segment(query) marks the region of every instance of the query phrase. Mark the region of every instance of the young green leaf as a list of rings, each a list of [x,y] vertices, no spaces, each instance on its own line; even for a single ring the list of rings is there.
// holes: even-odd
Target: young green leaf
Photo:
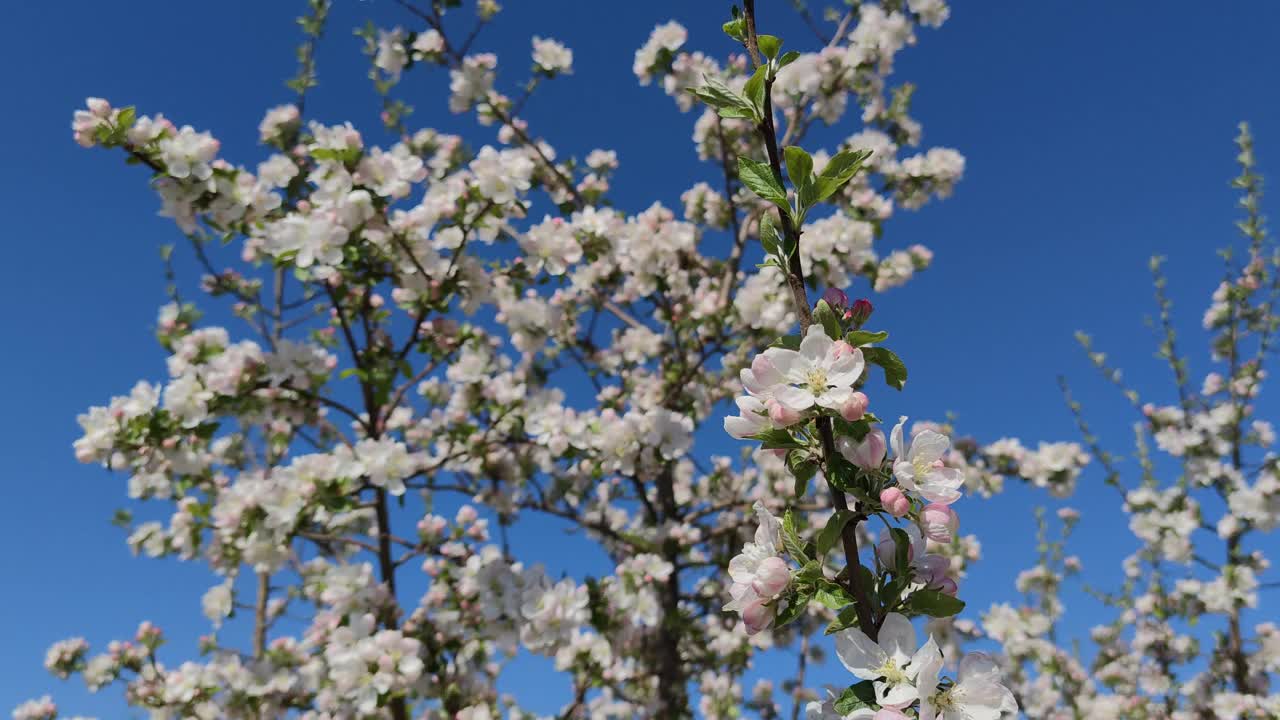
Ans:
[[[781,40],[775,36],[769,35],[757,35],[757,42],[760,52],[770,59],[775,58],[782,44]]]
[[[761,441],[763,449],[788,449],[803,448],[805,445],[793,437],[790,432],[782,428],[770,428],[770,429],[749,437]]]
[[[778,68],[780,69],[788,65],[800,56],[800,52],[793,50],[783,54],[781,58],[778,61]]]
[[[767,66],[761,65],[748,80],[744,86],[743,93],[745,97],[750,104],[756,117],[762,117],[764,105],[765,82],[767,70]]]
[[[784,514],[782,526],[783,533],[783,543],[788,554],[802,566],[809,562],[808,556],[804,551],[804,544],[799,538],[796,519],[792,510],[788,509]]]
[[[876,343],[882,342],[888,338],[889,334],[887,331],[874,332],[862,330],[856,330],[848,333],[845,337],[846,342],[856,347]]]
[[[872,153],[868,149],[858,151],[842,151],[830,159],[815,181],[815,203],[824,200],[844,186],[861,168],[863,163]]]
[[[883,347],[863,347],[862,350],[865,360],[869,363],[877,365],[883,369],[886,383],[892,387],[902,391],[907,379],[907,370],[905,365],[897,355]]]
[[[879,707],[876,703],[876,694],[873,682],[864,680],[847,688],[834,702],[834,710],[842,717],[848,715],[859,709],[875,709]]]
[[[937,590],[921,589],[911,594],[908,598],[905,607],[908,613],[927,615],[931,617],[948,617],[956,615],[964,609],[965,603],[957,598]]]
[[[824,556],[834,547],[841,537],[845,525],[854,517],[854,513],[848,510],[836,510],[828,521],[826,526],[818,534],[816,542],[818,556]]]
[[[774,255],[778,253],[780,239],[778,230],[772,212],[765,212],[760,221],[759,226],[759,233],[762,244],[766,252],[770,255]]]
[[[910,571],[910,539],[906,532],[900,528],[891,528],[890,533],[895,545],[894,562],[893,572],[900,577],[906,577]]]
[[[789,210],[785,191],[769,164],[753,160],[741,155],[738,159],[738,169],[739,177],[746,186],[760,197],[773,203],[785,210]]]
[[[821,325],[828,336],[833,339],[838,339],[842,337],[843,333],[839,317],[836,313],[825,300],[819,300],[813,313],[813,320]]]
[[[787,175],[799,195],[805,195],[805,190],[811,185],[813,162],[811,156],[802,148],[795,146],[789,146],[784,149],[784,153]],[[806,207],[802,200],[801,206],[802,210]]]

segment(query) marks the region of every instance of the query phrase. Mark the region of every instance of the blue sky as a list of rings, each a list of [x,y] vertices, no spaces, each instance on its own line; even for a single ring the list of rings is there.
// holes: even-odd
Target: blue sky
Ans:
[[[1271,90],[1280,49],[1271,36],[1280,22],[1280,5],[1262,0],[1232,2],[1208,13],[1203,3],[993,2],[960,4],[941,31],[921,30],[920,44],[901,55],[896,76],[919,85],[914,106],[929,145],[954,146],[968,157],[968,171],[954,198],[893,219],[884,246],[924,243],[936,252],[934,269],[877,300],[877,326],[893,329],[893,345],[912,370],[902,396],[878,395],[878,413],[938,417],[953,410],[965,432],[982,438],[1076,439],[1054,379],[1064,373],[1112,449],[1128,450],[1132,418],[1123,399],[1093,373],[1072,339],[1073,330],[1088,329],[1144,395],[1167,402],[1171,388],[1141,318],[1152,311],[1146,261],[1153,253],[1166,254],[1179,325],[1198,377],[1204,365],[1198,318],[1220,274],[1214,248],[1234,241],[1233,137],[1239,119],[1253,123],[1264,173],[1280,166],[1280,106]],[[256,126],[264,108],[290,100],[281,80],[292,74],[299,2],[128,2],[11,3],[0,27],[0,67],[9,101],[0,121],[5,169],[0,178],[7,254],[0,266],[0,337],[5,337],[0,445],[9,492],[0,504],[0,573],[9,588],[0,601],[0,711],[50,690],[72,711],[117,716],[113,699],[88,700],[78,684],[62,686],[39,667],[51,641],[79,633],[96,643],[129,634],[146,617],[169,629],[181,657],[190,653],[208,576],[197,567],[131,558],[109,516],[124,500],[124,478],[74,462],[75,414],[165,370],[151,331],[164,286],[157,246],[180,239],[139,172],[110,153],[81,151],[70,139],[69,116],[91,94],[213,131],[234,161],[257,161]],[[531,34],[556,37],[575,50],[576,73],[541,90],[526,112],[532,127],[568,155],[608,146],[620,152],[615,198],[632,212],[659,200],[678,208],[678,194],[698,179],[714,179],[715,168],[696,163],[689,138],[693,121],[654,88],[639,88],[630,72],[632,54],[656,23],[677,17],[691,30],[690,46],[721,55],[730,47],[717,28],[728,2],[603,3],[513,0],[476,47],[500,53],[510,83],[522,78]],[[338,0],[308,112],[325,121],[353,120],[375,138],[377,105],[352,28],[369,16],[382,25],[411,22],[388,0]],[[967,530],[979,533],[988,561],[964,589],[973,609],[1012,593],[1012,576],[1031,560],[1032,507],[1045,496],[1016,487],[996,501],[959,505]],[[1099,586],[1115,583],[1119,558],[1133,545],[1112,495],[1089,474],[1073,504],[1087,511],[1074,548]],[[399,92],[418,109],[409,126],[433,126],[492,143],[465,118],[447,114],[442,81],[411,75]],[[764,26],[797,48],[814,46],[784,2],[761,2]],[[1103,618],[1078,594],[1069,597],[1077,631]],[[851,120],[826,137],[843,137],[857,129]],[[562,542],[538,533],[541,553]]]

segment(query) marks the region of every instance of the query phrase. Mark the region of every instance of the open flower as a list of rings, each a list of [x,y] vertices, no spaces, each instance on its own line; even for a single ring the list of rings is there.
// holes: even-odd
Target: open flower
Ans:
[[[945,466],[942,459],[951,447],[949,438],[932,430],[924,430],[911,439],[909,445],[904,443],[904,427],[907,417],[902,417],[891,433],[891,443],[895,458],[893,468],[895,477],[904,489],[915,492],[931,502],[946,505],[953,503],[961,497],[959,489],[964,483],[963,473],[958,469]]]
[[[820,325],[811,325],[802,342],[798,351],[781,348],[770,348],[763,353],[775,372],[760,373],[753,361],[752,378],[762,386],[769,386],[768,391],[781,405],[793,411],[802,412],[816,405],[839,412],[850,402],[854,392],[852,388],[863,372],[865,363],[862,352],[842,340],[836,341],[828,337]],[[748,390],[758,395],[748,384]],[[745,384],[747,370],[742,376]]]
[[[917,677],[920,702],[919,720],[999,720],[1006,713],[1017,713],[1018,707],[1012,694],[1001,682],[1001,674],[998,666],[990,657],[982,653],[970,653],[961,659],[955,684],[939,691],[938,674],[943,664],[942,655],[935,647],[932,653],[924,658]]]
[[[888,613],[879,632],[879,641],[873,641],[858,628],[849,628],[836,635],[836,651],[841,662],[853,675],[863,680],[872,680],[878,704],[886,708],[902,709],[917,700],[916,678],[926,660],[941,653],[931,636],[924,646],[917,649],[916,633],[909,619],[899,613]]]

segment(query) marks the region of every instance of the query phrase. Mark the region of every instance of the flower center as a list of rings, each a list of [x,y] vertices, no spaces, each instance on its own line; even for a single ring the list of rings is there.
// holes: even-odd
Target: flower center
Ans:
[[[956,704],[950,688],[938,693],[931,699],[934,706],[937,711],[944,711],[954,709]]]
[[[816,396],[826,391],[828,384],[826,372],[823,368],[816,368],[809,371],[806,377],[809,388]]]
[[[909,682],[909,679],[904,671],[898,667],[894,660],[888,659],[877,671],[880,675],[884,677],[886,682],[892,685],[903,684]]]

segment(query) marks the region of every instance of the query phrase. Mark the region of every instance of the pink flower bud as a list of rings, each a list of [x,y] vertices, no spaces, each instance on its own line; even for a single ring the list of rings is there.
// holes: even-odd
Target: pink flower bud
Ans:
[[[788,427],[794,424],[800,420],[801,416],[799,412],[789,408],[775,400],[770,400],[768,407],[769,416],[772,422],[779,427]]]
[[[855,327],[861,327],[870,317],[874,310],[872,303],[868,300],[864,298],[855,301],[850,308],[851,316],[851,320]]]
[[[752,588],[761,598],[772,599],[786,589],[791,579],[791,572],[787,564],[782,558],[774,556],[763,559],[756,570]]]
[[[851,422],[859,420],[864,415],[869,404],[869,400],[865,394],[861,392],[853,392],[848,400],[841,409],[841,414],[843,418]]]
[[[895,487],[889,487],[882,491],[879,497],[882,505],[886,512],[895,517],[903,517],[909,512],[911,505],[909,500],[899,488]]]
[[[920,515],[920,524],[922,532],[931,540],[941,543],[950,543],[959,525],[959,519],[956,512],[946,505],[932,503],[924,507]]]
[[[886,455],[886,443],[884,433],[879,429],[874,429],[859,443],[855,445],[851,439],[841,438],[838,449],[845,458],[858,467],[868,470],[874,470],[879,469]]]
[[[829,352],[832,359],[836,360],[852,354],[854,350],[854,346],[843,340],[836,340],[833,344]]]
[[[933,585],[946,578],[950,567],[950,561],[944,556],[933,554],[927,554],[915,563],[916,577],[927,584]]]
[[[762,600],[754,600],[746,605],[741,611],[742,620],[749,635],[753,635],[770,627],[775,619],[772,610],[766,606]]]
[[[958,585],[951,577],[944,577],[932,583],[940,592],[955,597],[958,592]]]
[[[891,708],[882,708],[876,712],[872,719],[873,720],[909,720],[908,716],[904,714],[899,710]]]
[[[848,297],[843,291],[837,288],[829,288],[824,293],[822,298],[831,307],[837,309],[848,307]]]

